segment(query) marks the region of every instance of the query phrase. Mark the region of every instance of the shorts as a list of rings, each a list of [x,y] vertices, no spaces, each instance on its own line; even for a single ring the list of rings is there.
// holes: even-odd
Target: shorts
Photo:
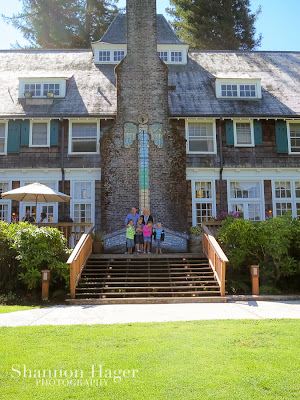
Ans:
[[[143,234],[136,234],[135,237],[135,243],[138,244],[143,244],[144,242]]]
[[[135,247],[135,244],[134,239],[132,239],[126,238],[126,244],[127,248],[131,248]]]
[[[144,242],[151,242],[151,237],[144,237]]]
[[[156,239],[155,242],[155,247],[157,248],[161,248],[162,241],[160,239]]]

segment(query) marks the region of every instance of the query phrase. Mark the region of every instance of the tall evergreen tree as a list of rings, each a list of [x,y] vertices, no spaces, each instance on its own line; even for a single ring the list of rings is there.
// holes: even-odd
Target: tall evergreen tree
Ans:
[[[116,4],[118,0],[21,0],[23,4],[22,12],[11,17],[2,16],[7,23],[11,23],[14,27],[21,31],[23,35],[30,43],[29,47],[54,48],[89,48],[92,41],[99,40],[108,27],[114,17],[118,11]]]
[[[172,8],[167,9],[168,13],[175,18],[172,24],[179,37],[184,41],[190,44],[192,48],[196,49],[219,50],[252,50],[261,44],[261,35],[255,40],[255,22],[262,8],[259,8],[255,13],[251,13],[250,6],[250,0],[170,0]]]

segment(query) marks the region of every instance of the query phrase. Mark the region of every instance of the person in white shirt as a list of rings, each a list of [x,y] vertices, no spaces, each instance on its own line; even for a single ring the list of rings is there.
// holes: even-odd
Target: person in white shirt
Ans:
[[[42,223],[48,223],[48,221],[46,213],[41,213],[41,218],[39,222]]]

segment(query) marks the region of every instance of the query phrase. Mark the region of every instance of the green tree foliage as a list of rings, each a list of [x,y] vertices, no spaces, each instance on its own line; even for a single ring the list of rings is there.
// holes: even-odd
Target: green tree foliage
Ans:
[[[196,49],[211,50],[252,50],[261,44],[261,35],[255,40],[255,22],[261,10],[260,7],[255,13],[251,13],[250,6],[250,0],[170,0],[172,8],[167,9],[168,13],[175,18],[172,24],[181,39],[190,44],[192,48]]]
[[[235,290],[250,291],[250,265],[260,265],[261,284],[279,288],[284,286],[281,281],[288,277],[299,277],[300,271],[300,221],[296,219],[292,219],[291,215],[285,215],[287,216],[275,218],[257,223],[239,219],[227,218],[218,232],[218,238],[229,259],[229,264],[226,276],[231,290]]]
[[[22,12],[11,17],[2,16],[7,23],[11,23],[14,27],[21,31],[25,39],[29,41],[30,47],[37,48],[89,48],[91,43],[100,39],[117,13],[118,11],[115,3],[119,0],[21,0],[23,4]]]
[[[0,277],[6,277],[5,289],[8,289],[7,284],[9,284],[9,290],[12,283],[16,288],[16,283],[18,279],[30,290],[34,289],[41,286],[41,271],[49,268],[51,272],[50,285],[58,284],[69,285],[69,267],[66,262],[70,252],[66,245],[66,239],[60,231],[54,228],[46,227],[38,227],[28,223],[10,224],[0,221]]]

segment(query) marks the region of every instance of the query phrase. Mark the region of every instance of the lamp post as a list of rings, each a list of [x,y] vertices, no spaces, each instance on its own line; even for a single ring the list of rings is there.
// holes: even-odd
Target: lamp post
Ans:
[[[259,295],[259,266],[257,265],[252,265],[251,267],[252,285],[252,295]]]
[[[49,290],[50,274],[50,270],[42,270],[42,300],[47,300],[49,297]]]

